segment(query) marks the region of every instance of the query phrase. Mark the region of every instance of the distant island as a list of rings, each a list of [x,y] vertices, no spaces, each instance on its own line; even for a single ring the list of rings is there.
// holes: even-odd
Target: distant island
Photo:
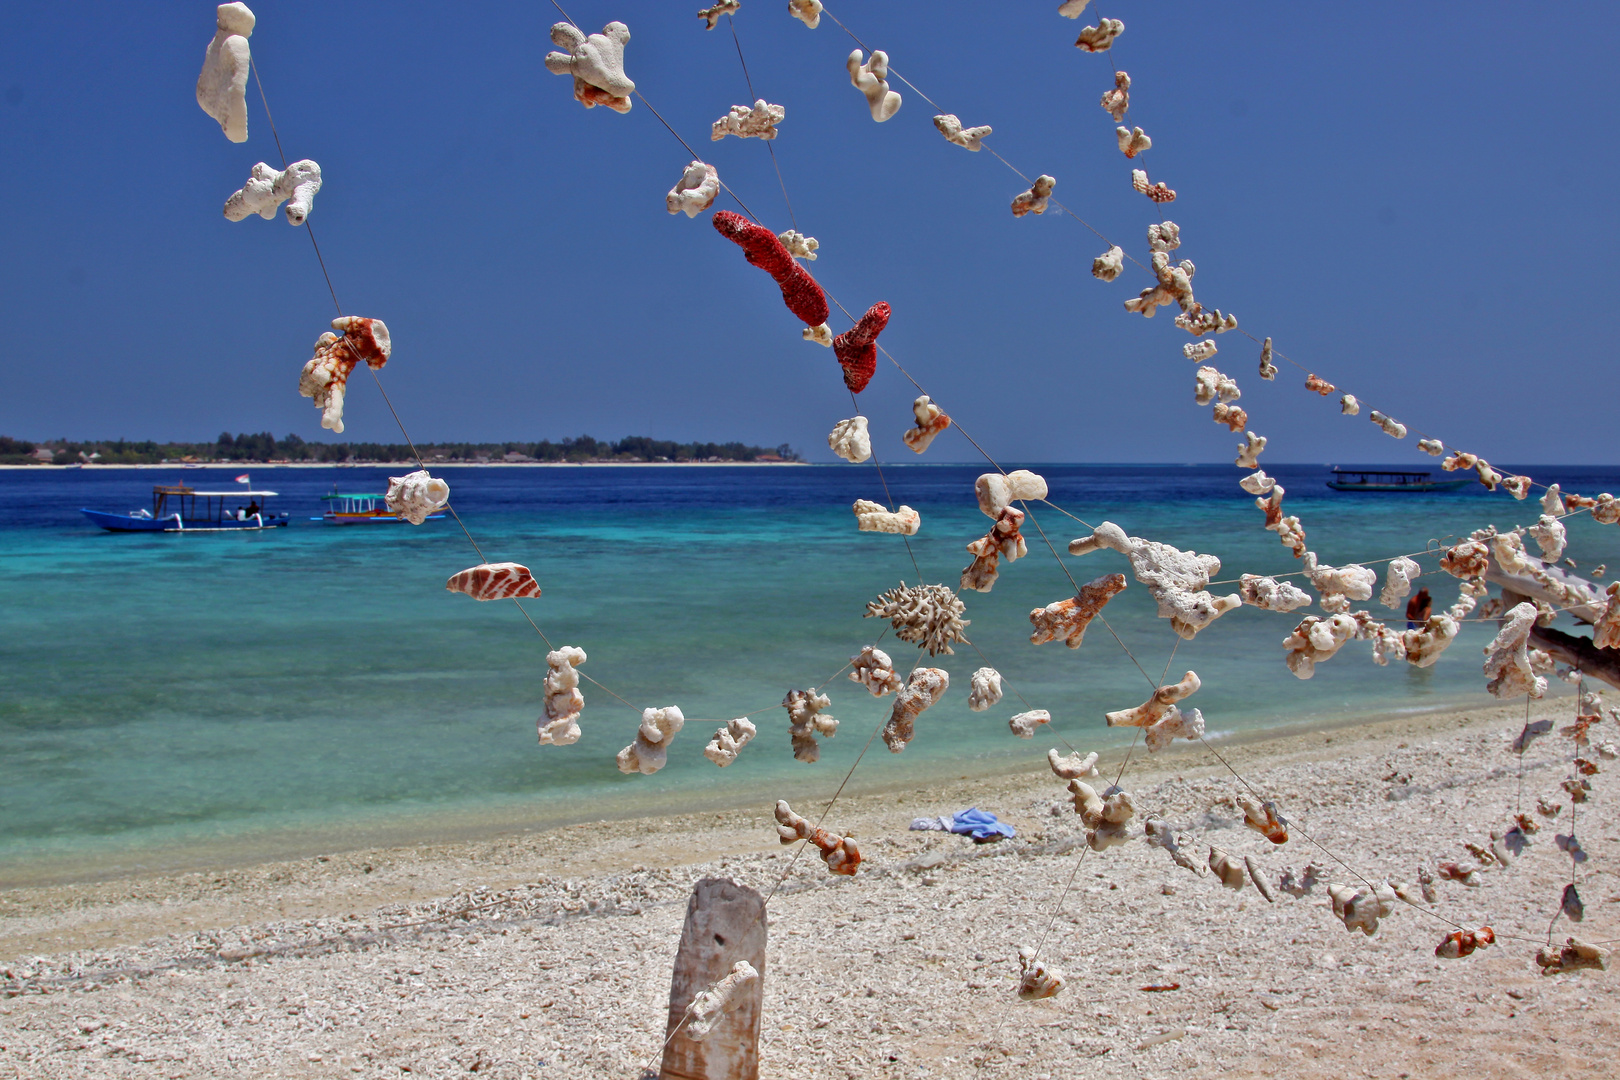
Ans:
[[[0,436],[0,464],[15,465],[236,463],[395,463],[415,460],[410,447],[403,443],[311,443],[292,433],[279,440],[267,432],[255,434],[223,432],[213,443],[192,443],[119,440],[98,441],[50,440],[37,443]],[[559,441],[479,443],[417,443],[417,450],[428,463],[621,462],[742,462],[783,463],[803,460],[788,443],[770,449],[736,442],[675,442],[638,435],[611,442],[584,435]]]

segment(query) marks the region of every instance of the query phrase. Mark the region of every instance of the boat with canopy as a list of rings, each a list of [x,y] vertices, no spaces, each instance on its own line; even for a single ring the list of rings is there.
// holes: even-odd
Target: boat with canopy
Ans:
[[[184,485],[168,486],[161,485],[153,487],[152,506],[120,514],[81,508],[81,512],[95,524],[108,531],[193,533],[200,532],[253,531],[287,526],[291,521],[287,512],[273,513],[265,508],[266,501],[277,496],[278,492],[252,489],[250,485],[223,491],[197,490]]]

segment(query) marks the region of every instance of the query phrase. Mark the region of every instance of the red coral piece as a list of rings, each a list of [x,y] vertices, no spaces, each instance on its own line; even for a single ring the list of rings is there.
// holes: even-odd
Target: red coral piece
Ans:
[[[742,247],[749,263],[766,271],[780,286],[785,306],[808,326],[818,326],[828,321],[829,309],[825,294],[813,278],[769,230],[732,211],[720,211],[711,216],[714,226],[721,235]]]
[[[867,311],[851,330],[833,338],[833,349],[844,370],[844,382],[852,392],[859,393],[865,389],[876,370],[876,340],[889,321],[891,309],[887,302],[879,301]]]

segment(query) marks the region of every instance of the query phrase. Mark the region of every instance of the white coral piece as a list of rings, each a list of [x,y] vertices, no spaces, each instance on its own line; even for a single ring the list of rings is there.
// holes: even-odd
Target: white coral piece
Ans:
[[[902,437],[908,448],[919,454],[925,452],[937,436],[952,425],[952,421],[926,393],[915,399],[913,405],[914,427],[904,432]]]
[[[686,720],[677,706],[644,709],[636,740],[616,754],[616,764],[621,773],[639,772],[646,775],[656,773],[666,764],[669,745]]]
[[[1285,660],[1290,671],[1303,681],[1312,678],[1316,664],[1332,657],[1345,644],[1357,636],[1358,628],[1357,620],[1349,614],[1339,613],[1325,617],[1307,616],[1283,642],[1287,653]]]
[[[1119,246],[1113,245],[1106,252],[1094,259],[1092,267],[1093,276],[1106,282],[1111,282],[1117,279],[1123,268],[1123,251]]]
[[[1396,439],[1404,439],[1407,434],[1406,426],[1397,422],[1385,414],[1377,410],[1370,410],[1369,419],[1378,426],[1387,434]]]
[[[1264,451],[1267,441],[1266,437],[1258,435],[1249,430],[1245,435],[1245,441],[1238,446],[1238,456],[1233,463],[1240,468],[1257,469],[1259,454]]]
[[[1147,231],[1149,247],[1152,252],[1168,252],[1176,250],[1181,246],[1180,230],[1179,225],[1171,221],[1165,221],[1150,224]]]
[[[1189,640],[1221,615],[1240,606],[1242,602],[1238,595],[1216,596],[1204,590],[1213,575],[1219,572],[1221,563],[1219,557],[1180,550],[1169,545],[1126,535],[1118,525],[1104,521],[1091,536],[1070,541],[1070,555],[1082,555],[1105,547],[1117,551],[1129,558],[1135,578],[1146,587],[1157,603],[1159,617],[1171,619],[1172,629],[1181,637]]]
[[[1009,730],[1018,737],[1025,739],[1032,739],[1037,728],[1051,722],[1051,715],[1048,710],[1037,709],[1015,714],[1009,721]]]
[[[1377,583],[1377,573],[1370,568],[1355,564],[1336,567],[1319,564],[1315,552],[1307,551],[1304,556],[1304,573],[1318,592],[1322,609],[1330,613],[1347,612],[1350,600],[1365,601],[1371,598],[1373,588]]]
[[[952,644],[966,640],[962,631],[972,622],[961,617],[965,611],[965,604],[944,584],[909,586],[902,581],[899,587],[885,591],[876,600],[868,602],[865,617],[887,618],[900,640],[926,648],[932,656],[942,652],[953,655]]]
[[[995,668],[981,667],[973,672],[970,681],[970,691],[968,702],[970,710],[977,712],[984,711],[996,705],[1003,697],[1002,676]]]
[[[736,760],[742,748],[752,741],[757,733],[756,725],[747,718],[736,718],[717,730],[704,750],[704,755],[719,767],[724,768]]]
[[[1075,46],[1089,53],[1101,52],[1110,49],[1114,41],[1125,29],[1123,22],[1117,19],[1100,18],[1098,26],[1088,26],[1083,29]]]
[[[712,205],[720,190],[720,181],[715,167],[700,161],[693,161],[686,168],[681,178],[666,195],[666,209],[672,215],[684,212],[689,218],[693,218]]]
[[[778,240],[794,258],[806,261],[816,261],[819,243],[816,238],[806,236],[795,230],[791,229],[777,235]],[[827,329],[823,323],[821,329]]]
[[[975,490],[980,512],[993,519],[997,518],[1015,501],[1037,501],[1046,499],[1049,492],[1045,478],[1028,470],[1015,470],[1009,473],[994,473],[980,474],[975,483]]]
[[[1011,211],[1015,217],[1021,217],[1031,213],[1042,215],[1047,209],[1050,197],[1055,187],[1056,179],[1049,175],[1041,174],[1033,183],[1030,189],[1015,196],[1011,203]]]
[[[1375,934],[1379,926],[1379,921],[1393,913],[1397,900],[1394,889],[1385,881],[1371,887],[1329,883],[1328,891],[1333,912],[1343,922],[1347,930],[1359,929],[1368,936]]]
[[[732,105],[726,115],[715,121],[711,126],[711,141],[721,141],[728,135],[744,138],[756,138],[766,141],[774,140],[778,134],[775,126],[785,120],[785,107],[768,103],[763,99],[757,99],[752,108],[742,105]]]
[[[1195,362],[1201,362],[1214,356],[1218,351],[1218,344],[1212,339],[1206,339],[1202,341],[1188,343],[1182,346],[1185,359]]]
[[[915,535],[920,527],[920,514],[903,503],[896,511],[889,511],[881,504],[868,500],[856,500],[852,508],[857,520],[859,530],[892,534]]]
[[[740,0],[716,0],[713,6],[698,11],[697,16],[706,20],[706,30],[713,30],[721,17],[733,14],[740,9]]]
[[[1393,609],[1398,609],[1400,600],[1410,594],[1413,580],[1421,575],[1421,566],[1410,558],[1403,556],[1391,560],[1387,567],[1385,583],[1381,591],[1379,600],[1383,606]]]
[[[1548,684],[1546,678],[1533,672],[1528,652],[1528,637],[1539,615],[1536,605],[1529,602],[1522,602],[1508,610],[1496,636],[1485,649],[1486,658],[1482,671],[1488,680],[1486,690],[1497,698],[1508,698],[1526,694],[1533,698],[1544,697]]]
[[[631,36],[626,24],[614,21],[606,25],[600,33],[587,36],[571,23],[555,23],[550,32],[552,42],[567,52],[549,52],[544,59],[545,67],[554,74],[573,76],[576,99],[587,108],[603,105],[623,114],[631,110],[629,95],[635,91],[635,83],[626,76],[624,69],[624,49]]]
[[[1139,155],[1152,147],[1152,141],[1139,126],[1132,130],[1120,125],[1116,130],[1117,143],[1121,152],[1129,159]]]
[[[746,961],[737,961],[727,975],[715,984],[697,995],[690,1005],[690,1018],[684,1030],[689,1039],[701,1041],[705,1039],[724,1014],[737,1006],[750,985],[759,979],[759,973]],[[736,0],[731,0],[732,9],[737,6]]]
[[[568,745],[577,741],[581,734],[577,720],[584,706],[583,696],[579,689],[580,677],[576,668],[587,660],[586,652],[578,647],[564,646],[560,649],[548,652],[546,659],[548,672],[543,682],[545,695],[543,721],[537,723],[539,745]]]
[[[834,737],[838,728],[838,720],[822,711],[831,706],[829,697],[812,689],[789,691],[782,702],[783,707],[787,710],[790,722],[790,739],[794,758],[805,763],[813,763],[819,760],[819,746],[815,736]]]
[[[1262,610],[1286,613],[1311,604],[1313,599],[1302,590],[1290,583],[1273,578],[1249,574],[1241,575],[1239,594],[1244,604],[1256,607]]]
[[[1116,123],[1122,121],[1129,108],[1131,79],[1125,71],[1115,71],[1115,86],[1101,95],[1100,104],[1104,111],[1111,115]]]
[[[852,85],[863,93],[867,101],[873,120],[880,123],[892,118],[902,105],[902,98],[900,94],[890,89],[887,81],[888,67],[888,56],[883,50],[874,50],[869,61],[863,62],[863,51],[857,48],[848,55],[846,66]]]
[[[251,10],[243,3],[226,3],[218,6],[216,12],[216,32],[205,52],[205,60],[196,87],[196,99],[202,110],[218,122],[230,142],[244,143],[248,136],[245,88],[251,69],[251,53],[249,40],[257,20]]]
[[[1341,413],[1344,415],[1358,415],[1360,411],[1360,402],[1351,394],[1346,393],[1341,398]]]
[[[1259,496],[1269,493],[1275,485],[1275,480],[1267,475],[1263,470],[1258,470],[1239,481],[1240,487],[1249,494]]]
[[[851,668],[850,681],[863,685],[875,698],[897,691],[903,683],[895,671],[893,662],[887,653],[869,644],[856,656],[851,658]]]
[[[790,14],[811,29],[817,29],[824,5],[821,0],[787,0]]]
[[[914,724],[920,714],[938,702],[949,688],[949,675],[944,669],[920,667],[911,672],[905,685],[895,694],[890,717],[881,734],[886,745],[892,753],[901,753],[915,736]]]
[[[857,415],[852,418],[839,421],[828,435],[828,443],[831,450],[838,456],[851,463],[863,463],[871,457],[871,444],[867,417]]]
[[[934,124],[947,141],[973,152],[978,152],[982,147],[981,140],[993,134],[993,129],[988,125],[964,128],[956,114],[943,114],[934,116]]]
[[[285,216],[290,225],[303,225],[312,207],[313,199],[323,185],[320,166],[312,160],[305,159],[293,163],[284,170],[277,170],[263,162],[253,165],[249,180],[226,201],[222,212],[229,221],[238,222],[255,213],[267,220],[273,219],[280,204],[286,202]]]
[[[390,477],[388,490],[385,496],[385,505],[390,512],[414,525],[421,525],[431,515],[443,509],[449,503],[450,487],[446,481],[433,477],[426,469],[417,470],[400,477]]]

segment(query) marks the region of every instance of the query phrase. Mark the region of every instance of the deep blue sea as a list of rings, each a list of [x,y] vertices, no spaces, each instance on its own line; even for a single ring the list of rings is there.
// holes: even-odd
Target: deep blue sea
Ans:
[[[0,470],[0,883],[472,835],[581,819],[830,794],[889,707],[841,677],[826,688],[842,727],[815,766],[791,758],[781,701],[786,689],[820,684],[883,628],[862,616],[866,600],[917,573],[900,538],[856,532],[850,502],[884,495],[870,466],[444,468],[456,506],[489,557],[530,565],[545,593],[528,608],[552,642],[586,649],[585,671],[637,706],[677,704],[689,719],[662,773],[622,777],[612,758],[634,736],[639,714],[586,683],[583,739],[568,748],[535,745],[546,647],[510,603],[478,603],[444,589],[447,576],[478,561],[454,521],[334,529],[309,520],[326,490],[381,492],[394,468],[251,468],[254,487],[275,489],[294,526],[256,534],[109,534],[90,525],[78,508],[124,511],[148,504],[154,483],[229,487],[237,469]],[[1299,617],[1242,608],[1180,645],[1135,583],[1108,606],[1105,616],[1148,672],[1198,670],[1205,684],[1194,700],[1214,733],[1485,703],[1480,652],[1494,627],[1473,623],[1434,669],[1373,665],[1367,643],[1353,643],[1305,683],[1287,672],[1280,643]],[[1130,742],[1130,732],[1105,728],[1102,712],[1141,703],[1149,683],[1099,623],[1079,650],[1029,644],[1028,611],[1073,593],[1065,573],[1028,523],[1029,558],[1004,567],[993,594],[966,593],[971,638],[1032,705],[1052,711],[1055,729],[1082,750]],[[1033,466],[1049,479],[1054,503],[1089,521],[1113,520],[1133,533],[1220,556],[1224,578],[1297,569],[1226,466]],[[1391,557],[1479,527],[1533,522],[1540,507],[1477,487],[1436,495],[1343,494],[1325,488],[1326,468],[1271,466],[1324,562]],[[947,699],[923,716],[916,741],[898,757],[875,742],[854,777],[855,789],[1039,764],[1053,738],[1014,739],[1005,721],[1025,706],[1012,695],[985,714],[966,709],[967,676],[984,661],[959,646]],[[979,466],[886,466],[893,497],[920,510],[924,527],[910,545],[926,579],[956,584],[968,541],[986,531],[972,493]],[[1037,516],[1078,581],[1129,567],[1111,551],[1070,559],[1065,542],[1089,531],[1045,507]],[[700,753],[719,722],[756,711],[761,736],[723,772]],[[1570,552],[1585,569],[1602,562],[1620,571],[1620,530],[1572,517]],[[1583,493],[1620,489],[1620,469],[1522,468]],[[916,650],[889,637],[883,647],[909,667]],[[1455,598],[1455,581],[1434,584],[1437,609]]]

